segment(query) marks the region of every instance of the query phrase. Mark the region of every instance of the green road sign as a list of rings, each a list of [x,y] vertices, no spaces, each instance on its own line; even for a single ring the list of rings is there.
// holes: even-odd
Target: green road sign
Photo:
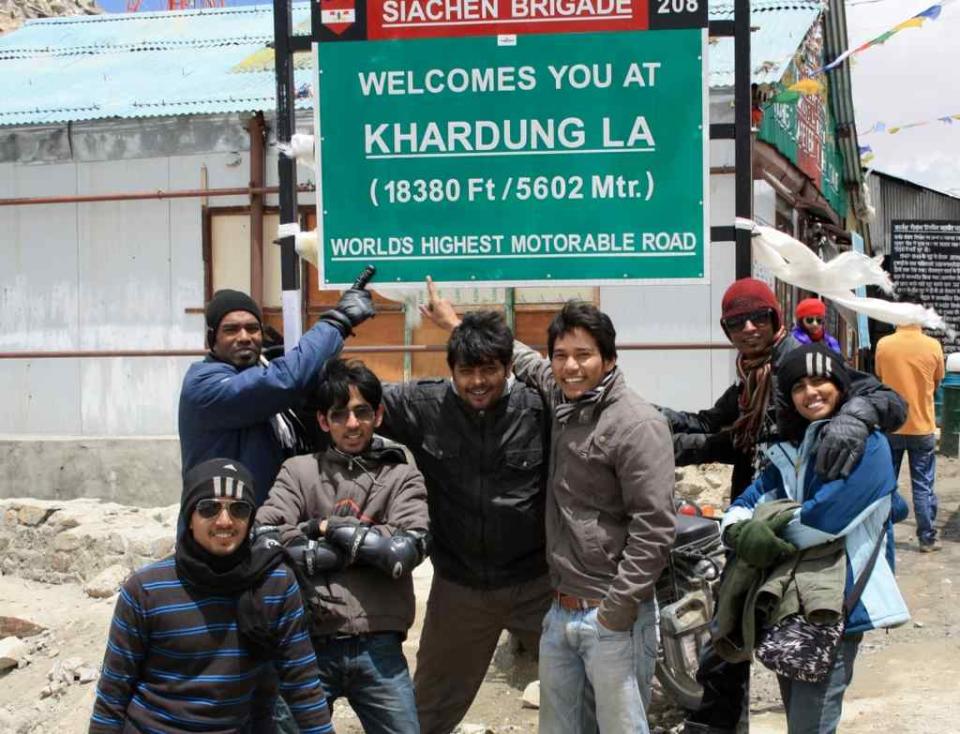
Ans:
[[[348,285],[365,263],[377,264],[377,284],[421,282],[426,274],[438,282],[510,285],[703,281],[708,277],[704,29],[665,30],[322,43],[315,46],[318,75],[318,227],[322,248],[321,281],[326,287]]]

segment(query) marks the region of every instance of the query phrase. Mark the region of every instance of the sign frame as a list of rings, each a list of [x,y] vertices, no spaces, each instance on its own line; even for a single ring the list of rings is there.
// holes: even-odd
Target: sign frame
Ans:
[[[699,251],[702,255],[700,276],[669,277],[577,278],[563,277],[553,278],[548,275],[532,280],[527,278],[483,279],[472,276],[468,279],[438,279],[437,283],[442,287],[541,287],[631,285],[709,285],[711,280],[710,191],[710,164],[708,60],[708,31],[701,27],[699,47],[701,104],[700,109],[700,140],[702,168],[700,177],[702,197],[700,224],[702,236]],[[321,96],[318,84],[314,107],[317,173],[316,178],[318,261],[319,288],[347,288],[352,284],[346,280],[327,279],[325,271],[325,262],[328,256],[324,233],[325,208],[323,173],[323,129],[324,116],[320,103]],[[424,276],[432,275],[426,265],[418,278],[392,281],[377,279],[377,288],[386,290],[419,286]],[[317,80],[323,71],[319,69],[320,44],[315,41],[312,45],[312,60]],[[404,40],[389,39],[374,41],[378,43],[405,43]],[[496,36],[498,42],[510,43],[511,36]],[[532,34],[512,36],[518,43]],[[379,260],[374,257],[364,260],[376,264]],[[563,33],[573,39],[578,33]],[[586,252],[582,257],[586,260],[592,255]],[[656,29],[642,33],[659,33]],[[604,31],[610,33],[622,33],[622,31]]]

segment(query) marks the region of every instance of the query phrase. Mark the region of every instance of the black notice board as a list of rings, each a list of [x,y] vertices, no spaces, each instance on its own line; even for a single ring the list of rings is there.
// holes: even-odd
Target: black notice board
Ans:
[[[935,308],[953,329],[960,329],[960,221],[938,220],[893,220],[890,227],[891,245],[891,273],[900,297],[914,297],[925,306]],[[960,351],[960,333],[951,338],[939,331],[936,335],[941,340],[945,352]]]

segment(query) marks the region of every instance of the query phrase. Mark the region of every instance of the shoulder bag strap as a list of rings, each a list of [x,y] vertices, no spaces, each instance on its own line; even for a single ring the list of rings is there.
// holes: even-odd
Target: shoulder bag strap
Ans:
[[[880,533],[872,553],[850,593],[845,600],[844,605],[844,613],[848,616],[859,600],[867,582],[871,574],[881,548],[885,541],[887,534],[887,528],[885,523]]]

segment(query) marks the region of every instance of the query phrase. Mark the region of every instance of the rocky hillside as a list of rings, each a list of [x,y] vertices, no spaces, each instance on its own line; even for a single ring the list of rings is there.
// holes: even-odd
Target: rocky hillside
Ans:
[[[76,15],[89,15],[102,13],[102,9],[97,5],[95,0],[0,0],[0,35],[20,27],[26,19]]]

